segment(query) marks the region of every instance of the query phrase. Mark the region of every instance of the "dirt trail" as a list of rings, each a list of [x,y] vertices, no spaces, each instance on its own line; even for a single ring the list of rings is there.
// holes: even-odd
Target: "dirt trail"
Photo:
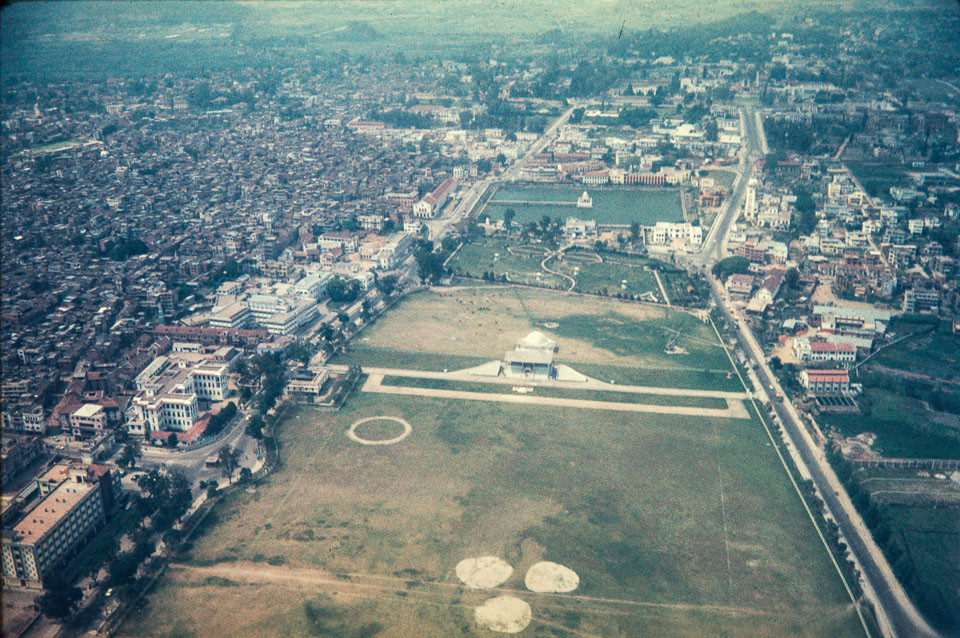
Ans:
[[[231,562],[205,566],[195,566],[173,563],[168,567],[171,572],[191,573],[201,577],[221,577],[238,582],[286,584],[293,587],[335,586],[338,591],[391,593],[397,590],[407,590],[410,596],[437,598],[444,590],[452,593],[464,591],[465,587],[458,583],[421,581],[419,589],[407,589],[408,578],[358,573],[335,574],[325,570],[288,567],[246,562]],[[496,592],[538,600],[538,606],[554,599],[571,599],[582,602],[621,606],[658,608],[682,611],[707,611],[721,614],[755,616],[777,616],[779,613],[748,607],[725,605],[654,602],[561,593],[537,593],[523,589],[497,588]]]

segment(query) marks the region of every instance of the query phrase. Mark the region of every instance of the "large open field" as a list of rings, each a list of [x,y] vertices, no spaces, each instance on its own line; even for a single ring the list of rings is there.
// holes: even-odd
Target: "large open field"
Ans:
[[[651,225],[658,221],[683,221],[682,208],[679,191],[675,190],[632,187],[593,187],[550,185],[500,185],[484,209],[479,214],[479,218],[502,219],[506,209],[512,209],[516,212],[515,221],[521,223],[541,220],[544,216],[563,219],[574,217],[582,219],[593,219],[602,224],[629,224],[636,221],[642,224]],[[592,198],[594,206],[590,209],[579,209],[572,205],[557,205],[546,202],[565,202],[574,204],[585,189]],[[530,202],[522,204],[514,202]]]
[[[584,374],[615,383],[737,391],[742,389],[711,327],[689,314],[676,310],[544,291],[491,287],[415,294],[356,338],[345,355],[336,356],[333,363],[357,363],[377,366],[439,370],[471,367],[499,357],[531,330],[540,330],[558,342],[557,362],[569,364]],[[687,354],[667,354],[670,346],[684,350]]]
[[[238,492],[216,509],[216,519],[194,543],[187,556],[173,565],[145,608],[129,621],[123,633],[132,636],[494,636],[476,624],[473,610],[491,597],[508,594],[529,603],[532,620],[521,636],[638,636],[643,635],[856,636],[861,626],[832,564],[757,417],[722,418],[394,395],[357,390],[338,413],[303,407],[285,418],[279,433],[282,464],[254,493]],[[596,371],[651,366],[665,381],[688,373],[661,351],[667,335],[676,335],[700,370],[731,369],[709,326],[678,312],[603,301],[590,302],[549,292],[469,289],[416,295],[363,333],[368,353],[404,352],[404,366],[424,370],[449,357],[497,358],[533,325],[559,342],[558,360]],[[464,587],[453,570],[463,558],[496,555],[513,567],[512,575],[494,589],[475,590]],[[361,445],[346,435],[352,424],[378,414],[400,418],[412,425],[410,434],[394,445]],[[540,560],[559,562],[579,574],[579,586],[571,593],[536,593],[524,587],[526,570]],[[402,431],[392,423],[374,422],[361,431],[367,437],[393,437]]]

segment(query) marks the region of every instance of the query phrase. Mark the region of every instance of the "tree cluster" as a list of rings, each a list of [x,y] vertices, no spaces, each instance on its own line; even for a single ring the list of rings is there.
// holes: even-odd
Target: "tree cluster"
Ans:
[[[712,267],[712,272],[714,276],[722,280],[726,280],[730,276],[734,274],[749,274],[749,260],[743,257],[735,256],[725,258]]]
[[[218,413],[211,416],[207,427],[205,431],[205,436],[214,436],[220,432],[236,415],[238,411],[236,404],[232,402],[228,402]]]
[[[360,282],[354,279],[346,280],[340,277],[334,277],[327,285],[326,292],[332,301],[340,303],[352,303],[358,298],[361,292]]]

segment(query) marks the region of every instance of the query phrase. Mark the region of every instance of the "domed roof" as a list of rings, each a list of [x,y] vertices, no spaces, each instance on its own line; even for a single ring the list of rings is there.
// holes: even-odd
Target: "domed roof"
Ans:
[[[538,349],[545,348],[552,348],[556,343],[540,331],[533,331],[517,342],[517,347]]]

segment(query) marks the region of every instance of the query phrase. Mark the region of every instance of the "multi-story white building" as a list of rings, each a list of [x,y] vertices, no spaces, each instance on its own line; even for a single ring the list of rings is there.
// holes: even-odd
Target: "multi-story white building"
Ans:
[[[367,230],[379,231],[384,227],[385,219],[382,215],[370,214],[362,214],[357,216],[357,221],[362,229]]]
[[[155,358],[135,379],[138,392],[131,404],[131,418],[127,428],[131,433],[146,436],[155,431],[187,431],[200,419],[199,401],[222,401],[228,396],[228,366],[224,364],[175,360],[165,356]]]
[[[827,361],[850,364],[856,361],[856,347],[849,343],[836,343],[824,341],[813,341],[803,338],[796,338],[794,346],[795,355],[798,360],[804,362],[823,362]]]
[[[90,541],[105,522],[105,510],[102,484],[95,475],[91,476],[85,469],[72,471],[8,532],[4,532],[2,548],[2,563],[5,585],[27,587],[40,587],[45,576]]]
[[[69,420],[70,426],[74,437],[78,437],[95,436],[103,433],[108,425],[107,411],[101,405],[95,404],[84,404],[70,415]]]
[[[235,302],[215,310],[210,316],[208,323],[210,327],[217,328],[238,329],[247,327],[251,322],[253,318],[249,308],[239,302]]]
[[[676,240],[685,240],[694,245],[701,245],[703,238],[703,230],[701,226],[688,223],[657,222],[654,226],[645,228],[646,243],[657,245],[662,245],[670,243]]]
[[[929,290],[914,288],[904,291],[903,308],[904,313],[931,313],[936,314],[939,309],[940,301],[939,292],[935,290]]]

